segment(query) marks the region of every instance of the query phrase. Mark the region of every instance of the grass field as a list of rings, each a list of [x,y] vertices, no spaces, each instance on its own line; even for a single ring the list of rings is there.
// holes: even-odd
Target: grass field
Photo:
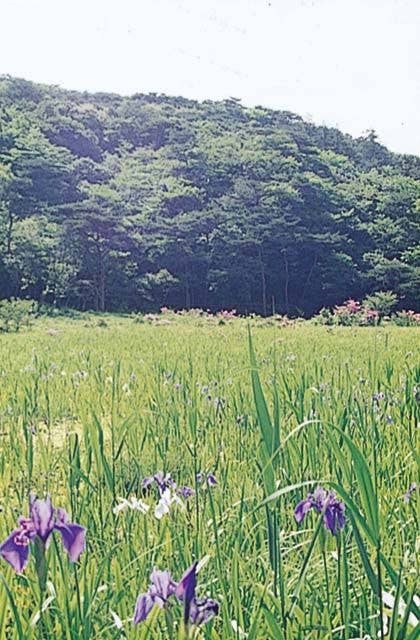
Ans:
[[[76,564],[70,564],[56,533],[47,551],[46,580],[32,556],[24,572],[18,575],[1,560],[0,639],[60,638],[67,640],[134,638],[155,640],[185,637],[180,603],[153,610],[147,620],[133,627],[132,620],[137,595],[147,590],[152,567],[170,570],[176,581],[194,560],[201,560],[196,593],[219,601],[220,611],[209,623],[189,630],[190,638],[280,640],[384,637],[398,640],[419,638],[415,593],[419,570],[418,489],[403,499],[411,483],[418,482],[419,458],[416,437],[420,413],[419,329],[391,327],[367,328],[326,328],[303,323],[287,326],[252,320],[252,343],[258,367],[250,355],[247,321],[238,319],[222,323],[197,316],[169,316],[165,320],[139,323],[127,318],[43,319],[21,333],[0,335],[0,503],[0,539],[6,539],[21,514],[27,516],[29,493],[50,494],[54,504],[69,511],[72,520],[87,528],[87,547]],[[323,517],[313,508],[300,525],[295,521],[294,508],[318,484],[335,493],[346,506],[346,525],[336,536],[323,526]],[[190,486],[196,494],[170,505],[168,513],[157,519],[154,509],[159,497],[156,486],[142,491],[142,479],[159,471],[169,472],[178,486]],[[151,507],[147,513],[121,502],[133,495]],[[218,484],[205,482],[207,473],[214,474]]]

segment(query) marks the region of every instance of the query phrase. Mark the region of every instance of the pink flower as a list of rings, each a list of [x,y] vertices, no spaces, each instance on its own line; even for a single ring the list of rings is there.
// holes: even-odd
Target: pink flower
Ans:
[[[356,313],[360,312],[361,308],[361,306],[359,302],[355,300],[351,299],[350,299],[346,301],[345,306],[346,310],[350,313]]]

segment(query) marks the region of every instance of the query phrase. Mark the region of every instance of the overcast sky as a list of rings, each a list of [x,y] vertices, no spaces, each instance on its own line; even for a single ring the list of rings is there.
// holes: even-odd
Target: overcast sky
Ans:
[[[317,123],[335,126],[357,136],[370,127],[376,130],[382,142],[395,151],[420,154],[420,0],[0,0],[0,72],[40,82],[58,84],[66,88],[93,91],[108,91],[126,94],[151,91],[202,99],[241,98],[244,105],[261,105],[293,111]]]

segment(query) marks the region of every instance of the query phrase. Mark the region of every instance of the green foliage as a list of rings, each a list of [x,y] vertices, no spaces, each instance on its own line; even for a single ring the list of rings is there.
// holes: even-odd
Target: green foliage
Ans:
[[[407,502],[403,497],[412,483],[418,481],[417,428],[420,417],[420,372],[415,348],[419,329],[389,325],[370,328],[325,327],[256,318],[248,320],[228,315],[224,325],[205,312],[175,313],[167,310],[136,324],[131,317],[84,314],[77,318],[48,315],[36,319],[31,331],[0,335],[1,504],[0,542],[14,529],[20,514],[27,515],[28,492],[51,493],[55,504],[67,509],[72,519],[88,527],[88,547],[76,565],[70,564],[59,542],[48,545],[46,575],[35,550],[23,575],[16,576],[1,558],[0,637],[9,640],[59,638],[67,640],[176,639],[180,607],[156,611],[143,626],[132,626],[135,599],[146,590],[152,567],[168,568],[177,579],[193,560],[205,560],[199,574],[200,590],[221,602],[220,614],[196,635],[196,640],[238,640],[245,633],[255,640],[279,640],[380,637],[380,585],[384,594],[383,611],[392,639],[416,638],[418,574],[418,489]],[[347,523],[337,538],[325,531],[318,514],[309,514],[302,525],[295,523],[294,508],[319,483],[334,490],[346,504]],[[158,521],[154,516],[155,494],[142,492],[142,479],[161,469],[172,474],[178,484],[195,487],[197,494]],[[148,513],[128,508],[116,514],[113,510],[124,499],[134,496],[152,505]],[[196,472],[213,472],[219,483],[211,489],[195,485]],[[40,614],[40,587],[44,596]],[[253,335],[248,343],[248,324]]]
[[[395,323],[400,326],[420,326],[420,313],[416,313],[411,310],[405,311],[407,310],[401,310],[403,311],[398,311],[395,315],[393,319]]]
[[[142,286],[142,292],[144,296],[151,300],[157,299],[165,303],[166,299],[171,288],[175,286],[179,281],[166,269],[162,269],[155,273],[146,273],[139,282]]]
[[[358,326],[377,325],[384,319],[391,321],[400,326],[418,326],[420,323],[420,314],[412,310],[404,310],[391,313],[397,303],[398,299],[397,295],[390,291],[379,291],[366,297],[362,303],[356,300],[350,299],[340,305],[338,305],[332,310],[328,308],[323,308],[312,318],[313,324],[347,326]]]
[[[363,305],[367,308],[372,310],[377,311],[380,317],[389,316],[394,309],[398,301],[398,296],[394,292],[390,291],[379,291],[365,297],[363,301]]]
[[[333,311],[331,309],[323,307],[314,317],[313,320],[314,324],[317,324],[331,326],[335,324],[335,319]]]
[[[23,327],[28,327],[35,314],[36,303],[34,301],[11,299],[9,300],[0,300],[0,332],[18,332]]]
[[[205,103],[153,94],[128,97],[70,92],[3,76],[0,80],[0,297],[24,296],[55,305],[97,310],[152,311],[165,304],[174,308],[237,308],[240,312],[277,313],[306,316],[350,297],[362,298],[377,290],[393,290],[406,308],[416,309],[420,298],[419,224],[420,202],[420,159],[393,154],[380,144],[374,131],[357,140],[336,130],[309,124],[290,112],[242,107],[236,99]]]

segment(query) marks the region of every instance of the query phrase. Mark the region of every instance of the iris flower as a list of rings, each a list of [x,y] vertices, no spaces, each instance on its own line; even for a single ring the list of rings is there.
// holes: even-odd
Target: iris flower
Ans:
[[[417,488],[417,484],[418,483],[414,482],[412,483],[411,483],[407,491],[405,492],[403,497],[404,501],[404,502],[409,503],[413,494],[416,492]]]
[[[337,535],[340,530],[344,527],[346,521],[345,514],[345,504],[338,500],[335,493],[331,491],[327,491],[319,486],[297,505],[294,512],[296,521],[300,524],[311,509],[315,509],[316,513],[323,513],[324,527],[334,535]]]
[[[179,495],[185,499],[187,499],[195,495],[195,490],[188,486],[182,486],[177,489],[178,496]]]
[[[116,515],[128,509],[140,511],[141,513],[145,514],[149,511],[150,507],[149,505],[140,499],[136,498],[135,496],[131,496],[129,499],[119,498],[119,502],[113,509],[113,513]]]
[[[172,489],[176,488],[176,484],[169,473],[164,474],[162,471],[158,471],[156,474],[144,478],[141,485],[143,490],[147,489],[154,484],[156,484],[161,495],[168,489]]]
[[[149,590],[138,597],[135,608],[133,623],[137,624],[145,620],[155,605],[163,609],[170,599],[173,595],[184,604],[184,626],[193,625],[197,626],[207,623],[212,617],[218,613],[219,605],[216,601],[210,598],[197,598],[195,593],[197,582],[197,562],[194,562],[184,573],[178,583],[174,582],[169,571],[161,571],[154,569],[150,577],[150,583]]]
[[[164,515],[169,513],[171,505],[176,503],[181,506],[184,506],[181,498],[187,499],[195,494],[195,491],[191,487],[185,486],[178,487],[172,476],[168,473],[165,474],[161,471],[159,471],[152,476],[145,477],[142,482],[141,486],[143,491],[147,491],[154,485],[157,487],[159,495],[159,501],[155,508],[155,517],[161,519]]]
[[[189,619],[192,625],[198,626],[207,623],[213,616],[217,615],[219,610],[219,606],[218,602],[210,598],[204,597],[206,598],[195,598],[191,603],[189,614]]]
[[[184,602],[184,623],[187,627],[190,622],[193,625],[198,626],[207,622],[215,615],[217,615],[219,609],[219,605],[215,600],[206,597],[202,598],[197,598],[195,592],[197,581],[197,561],[183,574],[176,589],[175,595]]]
[[[176,493],[172,493],[168,487],[161,495],[159,501],[156,506],[154,512],[155,517],[160,520],[163,516],[170,513],[171,505],[176,504],[181,507],[185,507],[182,501]]]
[[[162,609],[168,601],[169,597],[175,594],[177,585],[172,579],[169,571],[161,571],[155,568],[150,575],[150,584],[149,589],[146,593],[140,594],[137,600],[135,610],[133,621],[135,625],[146,619],[155,604]]]
[[[196,476],[196,480],[198,484],[202,484],[206,482],[208,486],[213,487],[217,485],[217,480],[214,474],[210,472],[208,473],[199,472]]]
[[[0,554],[12,567],[17,573],[21,573],[25,568],[29,559],[30,549],[29,544],[36,538],[40,539],[46,549],[49,544],[53,531],[60,533],[63,545],[72,562],[76,562],[85,548],[86,528],[76,523],[70,523],[67,512],[62,508],[54,509],[49,496],[44,500],[31,496],[30,501],[30,514],[28,518],[22,517],[18,520],[19,527],[15,529],[0,545]]]

